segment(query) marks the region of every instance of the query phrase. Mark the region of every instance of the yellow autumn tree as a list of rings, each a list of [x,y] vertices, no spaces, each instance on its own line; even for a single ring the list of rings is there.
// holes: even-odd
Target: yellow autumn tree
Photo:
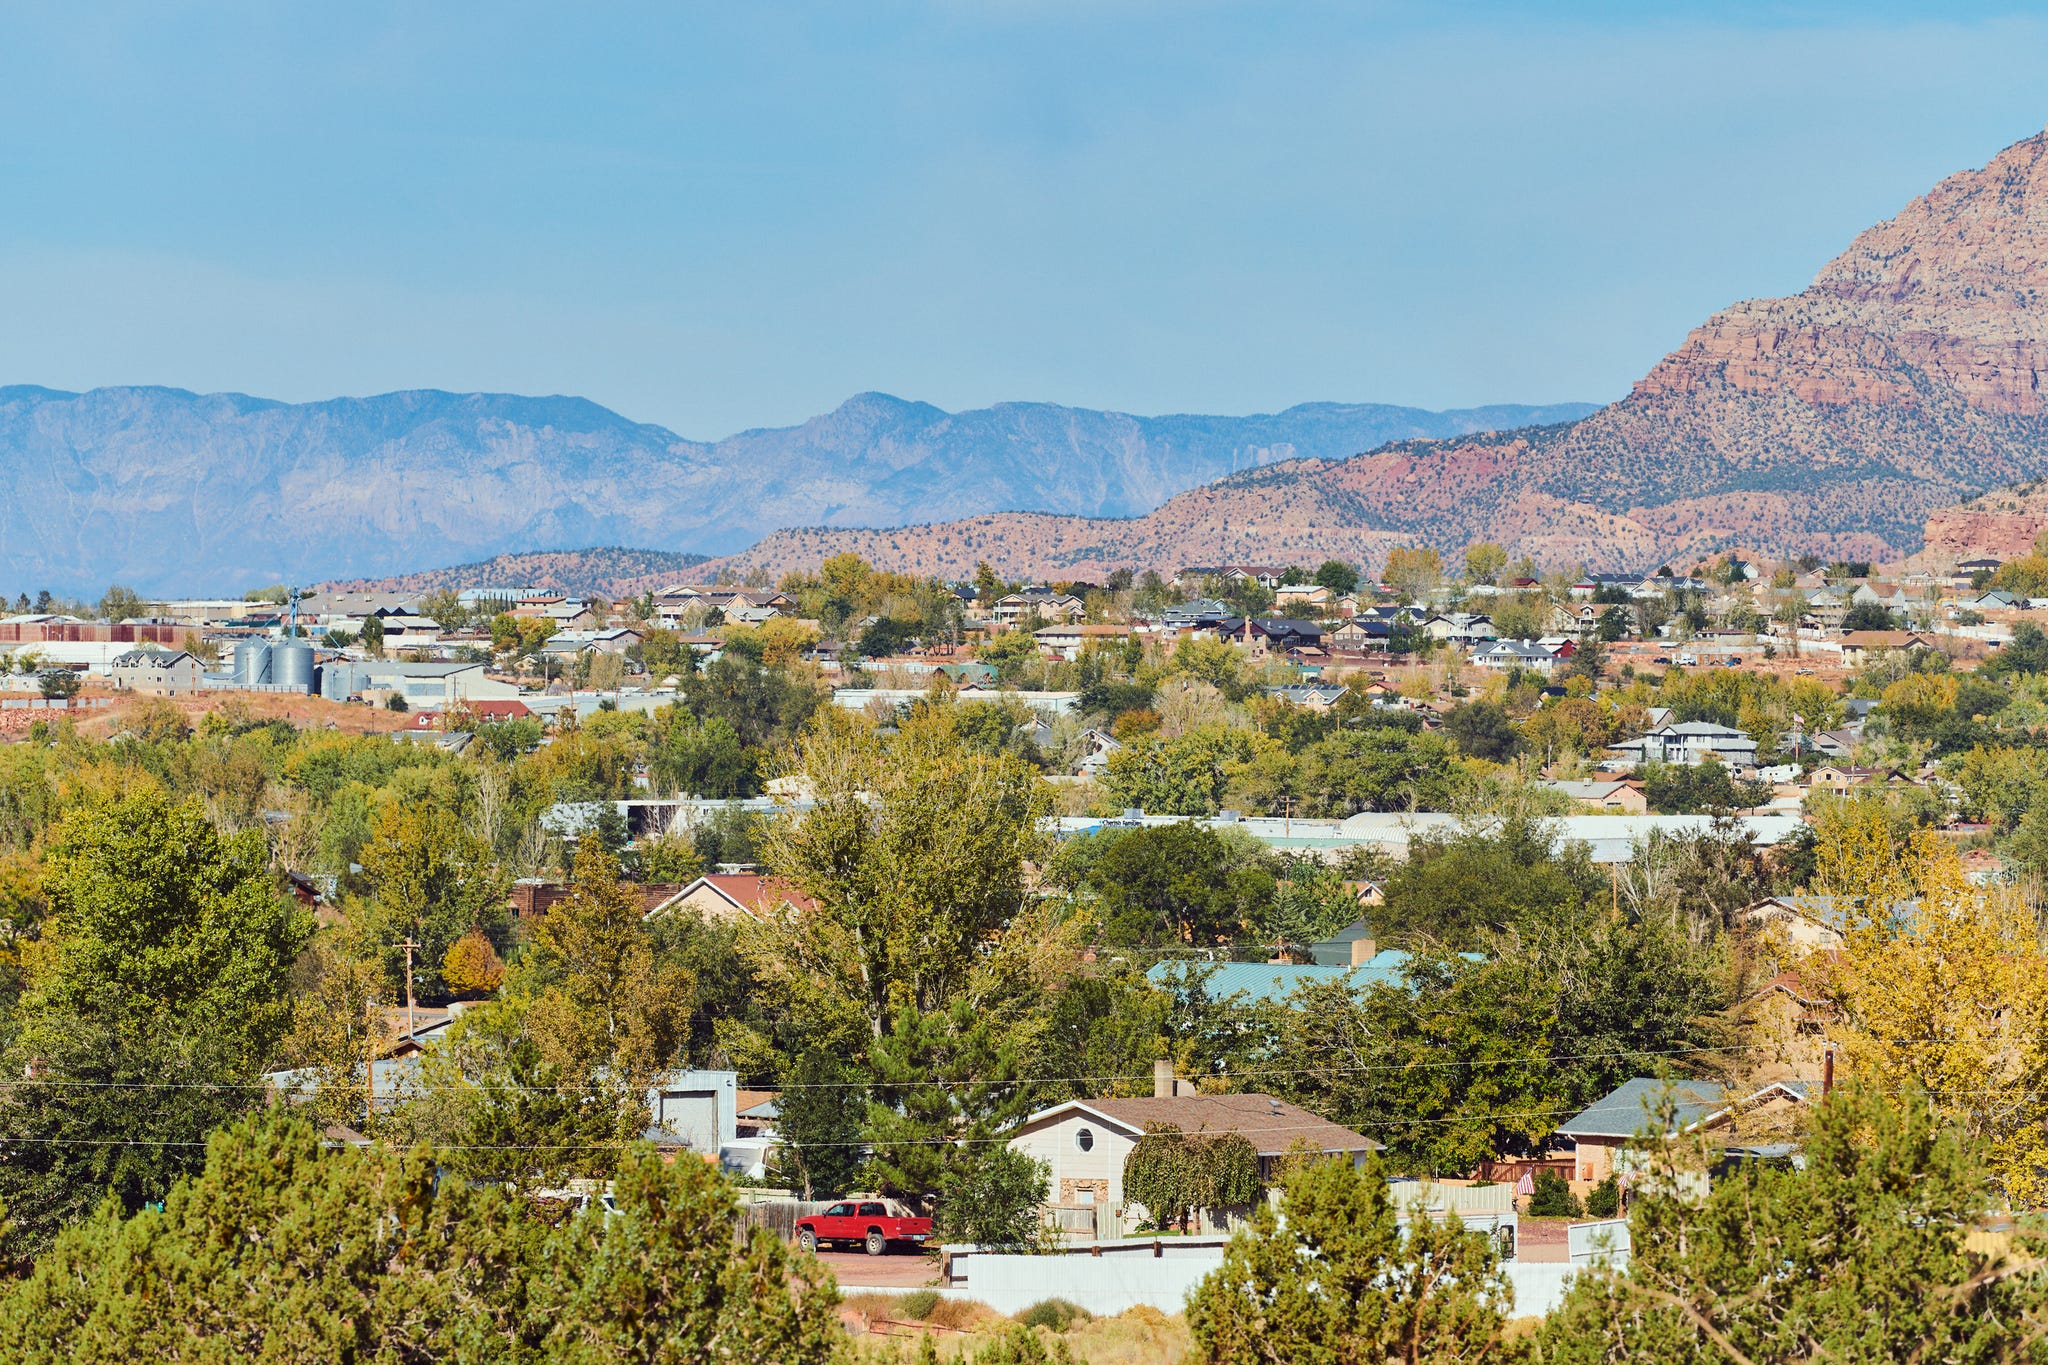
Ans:
[[[449,991],[458,996],[488,995],[502,984],[506,968],[487,935],[474,928],[450,945],[442,966],[443,983]]]
[[[1443,571],[1441,558],[1435,549],[1427,547],[1397,547],[1390,550],[1382,574],[1385,581],[1404,600],[1418,601],[1426,597],[1440,585]]]
[[[1831,971],[1833,989],[1846,1011],[1841,1037],[1845,1066],[1885,1090],[1924,1090],[1937,1110],[1985,1147],[2001,1193],[2017,1207],[2048,1204],[2048,954],[2041,950],[2034,913],[2013,887],[1972,885],[1953,846],[1929,829],[1901,834],[1889,813],[1874,803],[1841,803],[1833,808],[1818,849],[1815,890],[1836,897],[1847,921],[1844,946]]]

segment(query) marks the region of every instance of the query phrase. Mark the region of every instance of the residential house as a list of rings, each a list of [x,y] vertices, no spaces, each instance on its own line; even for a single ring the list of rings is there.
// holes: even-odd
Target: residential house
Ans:
[[[993,619],[1004,626],[1012,626],[1032,616],[1054,623],[1077,623],[1087,615],[1085,605],[1080,598],[1042,588],[1028,588],[1023,591],[1007,595],[997,600],[992,610]]]
[[[1320,615],[1326,613],[1332,601],[1332,594],[1328,588],[1319,584],[1310,583],[1281,586],[1275,590],[1275,605],[1282,608],[1311,608]]]
[[[1227,603],[1212,599],[1198,599],[1165,610],[1160,616],[1159,625],[1163,630],[1172,631],[1212,628],[1219,622],[1233,614]]]
[[[706,874],[689,883],[648,912],[648,918],[677,910],[692,911],[708,921],[733,921],[741,919],[762,919],[790,907],[807,913],[816,911],[816,904],[789,883],[750,874]]]
[[[1470,646],[1478,645],[1498,638],[1498,631],[1489,615],[1461,612],[1451,612],[1430,616],[1420,624],[1419,631],[1432,640],[1449,642],[1455,645]]]
[[[602,629],[582,629],[561,631],[548,639],[543,646],[543,652],[560,657],[568,657],[587,652],[614,654],[623,656],[629,649],[644,642],[644,632],[631,627],[613,627]]]
[[[1835,588],[1823,587],[1808,592],[1802,614],[1803,618],[1810,619],[1821,628],[1828,631],[1838,630],[1849,609],[1849,593]]]
[[[590,603],[572,599],[552,604],[545,609],[544,618],[554,624],[558,632],[577,632],[594,630],[602,624],[602,616]]]
[[[1271,686],[1264,689],[1265,695],[1312,710],[1325,711],[1336,705],[1350,690],[1343,684],[1330,684]]]
[[[1752,1125],[1786,1117],[1810,1103],[1807,1087],[1794,1081],[1774,1081],[1746,1095],[1733,1098],[1709,1083],[1636,1078],[1624,1083],[1558,1127],[1557,1135],[1576,1143],[1575,1174],[1578,1182],[1595,1183],[1633,1168],[1624,1149],[1641,1133],[1660,1131],[1670,1138],[1705,1131],[1730,1132],[1741,1119]]]
[[[1548,675],[1559,663],[1559,655],[1552,649],[1530,639],[1517,640],[1493,640],[1475,649],[1470,660],[1480,667],[1496,669],[1519,668]]]
[[[1877,784],[1896,784],[1905,781],[1896,769],[1856,766],[1845,763],[1827,763],[1817,767],[1807,776],[1806,783],[1809,792],[1829,792],[1839,795],[1846,794],[1855,787]]]
[[[1848,729],[1838,729],[1831,731],[1816,732],[1804,735],[1798,743],[1801,750],[1815,753],[1831,759],[1845,759],[1852,753],[1861,737],[1856,731]]]
[[[1645,814],[1648,810],[1647,801],[1640,786],[1617,780],[1550,780],[1541,785],[1565,795],[1581,806],[1590,810],[1629,814]]]
[[[1550,627],[1553,632],[1585,638],[1598,632],[1602,616],[1610,607],[1590,601],[1577,601],[1552,607]]]
[[[1348,651],[1385,650],[1393,630],[1390,622],[1358,614],[1326,634],[1325,641],[1331,648]]]
[[[1742,919],[1755,930],[1772,932],[1796,952],[1831,951],[1841,948],[1854,910],[1836,897],[1799,893],[1765,897],[1742,910]]]
[[[203,669],[195,657],[183,651],[131,650],[115,655],[110,664],[113,686],[118,689],[154,696],[175,697],[194,695],[202,688]]]
[[[1122,642],[1131,636],[1133,628],[1127,625],[1113,624],[1062,624],[1041,628],[1033,633],[1041,654],[1048,658],[1075,660],[1089,644],[1099,646]]]
[[[1177,571],[1172,581],[1175,586],[1186,586],[1198,584],[1210,579],[1217,579],[1227,583],[1244,582],[1255,582],[1269,589],[1277,590],[1286,571],[1285,567],[1246,565],[1220,565],[1216,566],[1186,566]]]
[[[1736,768],[1754,768],[1757,754],[1757,742],[1742,730],[1707,722],[1682,722],[1658,726],[1639,738],[1620,742],[1608,750],[1617,757],[1639,763],[1697,764],[1710,757]]]
[[[1320,647],[1324,634],[1320,624],[1284,618],[1252,619],[1231,616],[1218,623],[1215,628],[1219,637],[1230,639],[1242,645],[1257,659],[1277,653],[1283,654],[1296,649]]]
[[[1077,765],[1076,776],[1099,777],[1106,769],[1110,757],[1125,746],[1105,730],[1092,727],[1083,732],[1081,738],[1086,747],[1086,752]]]
[[[1859,667],[1874,658],[1893,651],[1917,652],[1937,648],[1934,638],[1917,632],[1901,630],[1859,630],[1844,635],[1841,641],[1841,657],[1844,664],[1851,667]]]
[[[1094,1210],[1094,1234],[1114,1236],[1142,1221],[1146,1213],[1127,1199],[1124,1189],[1124,1165],[1136,1143],[1147,1133],[1169,1125],[1189,1134],[1237,1134],[1250,1142],[1257,1154],[1261,1175],[1270,1182],[1289,1155],[1305,1152],[1345,1158],[1359,1165],[1383,1144],[1292,1104],[1264,1094],[1199,1095],[1173,1076],[1171,1062],[1160,1062],[1155,1071],[1155,1094],[1146,1098],[1069,1100],[1032,1113],[1010,1141],[1011,1148],[1048,1165],[1050,1204],[1063,1210]],[[1248,1213],[1249,1209],[1204,1210],[1203,1222],[1210,1231],[1230,1227]]]

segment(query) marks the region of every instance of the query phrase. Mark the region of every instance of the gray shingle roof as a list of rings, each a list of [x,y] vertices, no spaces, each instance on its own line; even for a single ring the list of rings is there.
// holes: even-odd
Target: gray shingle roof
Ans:
[[[1682,1131],[1728,1108],[1746,1104],[1777,1088],[1795,1097],[1806,1099],[1806,1087],[1794,1082],[1774,1083],[1743,1100],[1730,1100],[1720,1087],[1708,1082],[1684,1081],[1668,1082],[1651,1078],[1635,1078],[1623,1084],[1556,1129],[1559,1135],[1575,1139],[1594,1138],[1627,1139],[1653,1127],[1651,1108],[1669,1085],[1675,1103],[1672,1117]]]
[[[1650,1078],[1630,1079],[1558,1128],[1559,1135],[1575,1138],[1597,1137],[1628,1138],[1651,1127],[1650,1105],[1662,1094],[1667,1082]],[[1671,1082],[1671,1091],[1676,1104],[1675,1116],[1681,1128],[1696,1122],[1724,1107],[1719,1088],[1701,1083]]]
[[[1323,1153],[1350,1153],[1380,1149],[1383,1144],[1296,1106],[1262,1094],[1235,1094],[1082,1101],[1088,1108],[1143,1132],[1164,1124],[1178,1126],[1183,1132],[1236,1133],[1249,1140],[1261,1156],[1280,1156],[1301,1148]]]

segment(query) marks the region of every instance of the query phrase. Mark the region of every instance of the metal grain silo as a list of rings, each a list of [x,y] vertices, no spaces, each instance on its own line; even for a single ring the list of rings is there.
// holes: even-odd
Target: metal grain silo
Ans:
[[[310,642],[303,639],[289,638],[280,641],[271,647],[271,683],[302,693],[311,693],[314,683],[314,651]]]
[[[263,640],[247,639],[236,643],[234,656],[236,682],[243,686],[265,685],[272,681],[272,647]]]

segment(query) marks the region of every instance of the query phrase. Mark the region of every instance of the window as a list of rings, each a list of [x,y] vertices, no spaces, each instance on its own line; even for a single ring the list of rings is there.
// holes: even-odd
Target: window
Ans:
[[[1084,1152],[1090,1152],[1094,1145],[1094,1134],[1090,1128],[1082,1127],[1075,1134],[1075,1145],[1078,1150]]]
[[[851,1203],[834,1204],[826,1212],[825,1217],[852,1217],[854,1207]]]
[[[881,1217],[886,1216],[885,1207],[880,1203],[861,1203],[858,1212],[859,1217]]]

